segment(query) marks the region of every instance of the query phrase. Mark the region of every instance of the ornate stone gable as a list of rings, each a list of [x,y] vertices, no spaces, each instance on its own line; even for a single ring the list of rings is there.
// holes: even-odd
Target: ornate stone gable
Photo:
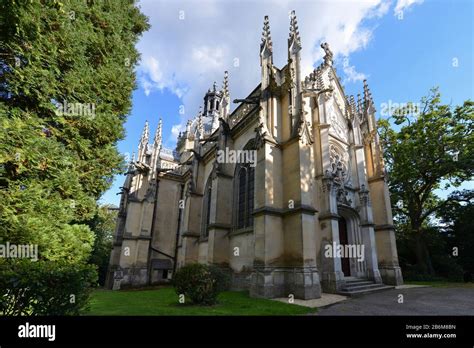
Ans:
[[[334,98],[331,98],[328,102],[328,107],[327,109],[328,115],[327,119],[331,126],[329,132],[333,135],[337,137],[347,143],[348,141],[348,134],[349,130],[348,126],[347,121],[336,102]]]

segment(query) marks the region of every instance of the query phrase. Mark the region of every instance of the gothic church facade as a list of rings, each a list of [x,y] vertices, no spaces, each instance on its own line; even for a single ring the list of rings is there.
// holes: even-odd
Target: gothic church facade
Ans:
[[[183,265],[195,262],[217,265],[230,273],[234,289],[249,289],[251,296],[271,298],[292,295],[302,299],[319,298],[322,292],[338,293],[344,290],[349,281],[360,280],[376,284],[397,285],[403,283],[399,265],[386,174],[376,127],[375,110],[370,91],[365,81],[361,97],[346,96],[333,65],[333,56],[327,44],[320,45],[325,53],[323,62],[308,76],[302,76],[300,59],[301,43],[294,11],[291,16],[288,43],[288,62],[281,70],[273,65],[273,49],[268,18],[265,17],[260,53],[261,82],[232,112],[227,73],[221,90],[215,85],[205,94],[203,106],[196,117],[188,122],[185,131],[178,136],[176,150],[170,150],[162,147],[162,126],[161,119],[151,145],[148,123],[143,131],[137,157],[132,160],[123,186],[116,233],[108,277],[108,285],[115,289],[140,286],[170,281],[175,270]],[[227,163],[218,160],[218,151],[225,150],[256,150],[255,163]],[[363,258],[328,256],[326,252],[332,244],[362,246]]]

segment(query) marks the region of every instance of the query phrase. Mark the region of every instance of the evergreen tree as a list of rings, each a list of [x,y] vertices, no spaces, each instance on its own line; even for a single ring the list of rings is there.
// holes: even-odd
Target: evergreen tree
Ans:
[[[148,28],[147,19],[139,10],[134,1],[122,0],[105,1],[87,0],[56,1],[2,0],[0,4],[1,21],[0,68],[0,243],[38,244],[42,260],[87,261],[95,238],[86,223],[96,215],[96,201],[111,184],[113,176],[122,170],[123,160],[115,145],[124,135],[123,124],[131,107],[131,94],[135,86],[134,66],[140,57],[134,46],[140,35]]]

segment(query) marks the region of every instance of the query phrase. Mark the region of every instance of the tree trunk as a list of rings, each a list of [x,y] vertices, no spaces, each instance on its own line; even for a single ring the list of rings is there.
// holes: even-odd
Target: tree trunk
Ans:
[[[424,274],[434,275],[434,271],[428,249],[423,237],[422,231],[417,229],[416,234],[416,247],[415,251],[416,255],[417,269]]]

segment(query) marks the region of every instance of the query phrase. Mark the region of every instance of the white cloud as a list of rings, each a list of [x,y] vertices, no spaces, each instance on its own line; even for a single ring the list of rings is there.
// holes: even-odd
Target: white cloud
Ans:
[[[368,77],[366,74],[359,72],[356,71],[355,66],[349,64],[349,57],[344,57],[342,67],[343,65],[344,78],[342,82],[344,85],[348,82],[357,82],[362,81]]]
[[[200,65],[205,69],[211,71],[223,68],[224,52],[223,47],[217,47],[201,46],[199,47],[195,47],[192,49],[191,60]]]
[[[146,56],[142,61],[138,73],[139,79],[146,95],[148,96],[153,90],[159,90],[161,91],[166,88],[170,90],[180,98],[185,94],[186,90],[179,86],[179,82],[175,79],[173,75],[169,76],[165,76],[162,71],[160,67],[160,61],[153,56]]]
[[[398,15],[399,13],[404,11],[408,9],[410,7],[416,4],[422,4],[424,0],[397,0],[397,2],[394,9],[394,15]]]
[[[181,124],[176,124],[178,125],[173,125],[171,130],[171,134],[174,139],[176,139],[176,138],[179,134],[181,132],[184,130]]]
[[[259,52],[264,15],[269,15],[274,57],[274,64],[280,68],[287,63],[287,41],[289,29],[289,12],[294,9],[297,16],[302,45],[301,57],[303,78],[319,63],[324,53],[320,47],[321,42],[328,41],[336,61],[366,47],[373,37],[374,21],[386,14],[390,6],[390,0],[338,1],[333,2],[294,0],[253,1],[185,0],[141,0],[140,7],[149,18],[151,29],[144,34],[137,47],[143,57],[138,72],[140,85],[147,95],[157,90],[169,89],[181,99],[187,113],[178,119],[182,130],[186,120],[196,115],[205,93],[216,80],[220,88],[225,69],[229,71],[229,86],[232,99],[245,97],[259,83],[260,75]],[[341,73],[344,80],[355,83],[366,76],[361,72],[357,72],[355,66],[346,66]],[[165,115],[165,123],[167,117],[175,118],[180,114],[178,109],[174,115]],[[372,18],[371,27],[363,21]],[[420,0],[406,0],[402,3],[412,2]],[[178,128],[174,128],[175,134]]]

